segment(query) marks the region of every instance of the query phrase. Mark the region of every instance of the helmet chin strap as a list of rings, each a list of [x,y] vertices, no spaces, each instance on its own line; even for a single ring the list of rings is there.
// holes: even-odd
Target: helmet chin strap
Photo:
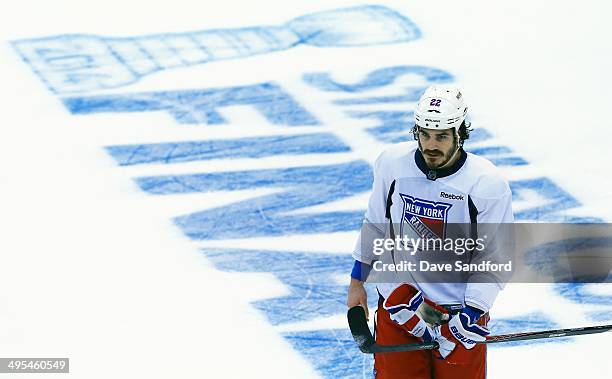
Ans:
[[[445,168],[446,165],[456,156],[460,149],[460,145],[456,142],[458,140],[456,139],[455,139],[454,146],[454,150],[452,154],[441,164],[437,167],[436,166],[436,170]]]

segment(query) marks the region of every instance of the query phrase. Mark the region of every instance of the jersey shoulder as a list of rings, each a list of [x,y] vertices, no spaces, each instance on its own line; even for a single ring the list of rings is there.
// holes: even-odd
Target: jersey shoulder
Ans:
[[[389,180],[408,175],[413,171],[412,166],[416,166],[414,162],[414,153],[418,146],[416,142],[409,141],[393,145],[384,150],[378,157],[374,165],[375,173]]]
[[[399,162],[405,162],[405,159],[410,159],[413,161],[414,152],[418,148],[418,144],[414,141],[408,141],[395,144],[385,149],[378,157],[376,161],[376,166],[391,165],[391,166],[396,164]]]
[[[508,182],[503,176],[500,169],[495,166],[492,162],[485,158],[468,152],[468,158],[466,161],[466,168],[474,177],[474,185],[471,192],[473,196],[485,199],[495,199],[510,195],[510,188]]]

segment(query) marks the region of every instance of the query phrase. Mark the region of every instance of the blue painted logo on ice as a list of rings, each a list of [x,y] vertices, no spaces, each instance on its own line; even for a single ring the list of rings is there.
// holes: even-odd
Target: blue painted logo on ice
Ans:
[[[13,41],[16,51],[73,115],[98,117],[105,113],[162,115],[177,139],[150,140],[155,136],[145,135],[134,143],[105,146],[108,152],[121,168],[158,165],[168,168],[163,175],[135,175],[135,183],[153,199],[214,191],[269,190],[253,197],[203,209],[195,205],[173,220],[188,238],[197,241],[330,233],[359,230],[364,209],[336,208],[330,205],[371,191],[372,166],[357,155],[366,143],[383,145],[409,140],[414,104],[429,84],[453,82],[454,75],[440,68],[421,65],[386,65],[356,69],[357,81],[344,82],[333,79],[338,72],[300,72],[291,77],[238,85],[230,76],[225,87],[125,92],[123,88],[154,72],[198,65],[206,69],[205,63],[272,53],[307,45],[322,47],[354,47],[407,42],[420,38],[420,30],[410,19],[386,7],[371,5],[306,14],[280,25],[119,38],[76,34]],[[326,319],[346,312],[345,299],[348,281],[339,283],[337,277],[347,277],[353,262],[350,253],[339,255],[296,250],[282,251],[274,246],[259,249],[203,248],[202,253],[222,271],[273,273],[290,291],[285,295],[252,303],[324,377],[360,377],[371,370],[371,357],[365,357],[356,349],[346,325],[304,329],[305,321]],[[487,158],[509,173],[517,221],[596,222],[601,220],[569,213],[581,204],[549,178],[525,170],[530,164],[496,139],[484,128],[474,129],[464,148]],[[219,131],[240,129],[244,126],[225,111],[231,107],[245,107],[258,115],[248,122],[260,124],[274,131],[263,135],[186,139],[183,133],[195,127]],[[437,232],[451,204],[441,203],[427,204],[412,198],[405,214]],[[538,312],[508,319],[496,319],[490,324],[496,333],[558,326],[547,316]],[[218,169],[201,168],[189,173],[175,168],[186,162],[224,162]],[[559,286],[556,291],[572,300],[585,299],[583,287]],[[265,164],[238,169],[231,163],[245,158]],[[300,99],[323,98],[319,104]],[[112,88],[122,88],[121,92],[109,93]],[[342,124],[344,131],[329,126]],[[370,299],[377,299],[376,293],[370,292]]]
[[[387,7],[375,5],[366,5],[307,14],[281,25],[259,26],[225,30],[217,29],[190,32],[118,38],[84,34],[72,34],[14,41],[13,45],[38,76],[44,81],[52,92],[60,94],[79,93],[125,86],[134,83],[143,77],[164,70],[185,67],[223,60],[244,58],[255,55],[266,54],[294,48],[301,45],[308,45],[320,47],[344,47],[376,45],[411,41],[420,38],[420,31],[409,19]]]

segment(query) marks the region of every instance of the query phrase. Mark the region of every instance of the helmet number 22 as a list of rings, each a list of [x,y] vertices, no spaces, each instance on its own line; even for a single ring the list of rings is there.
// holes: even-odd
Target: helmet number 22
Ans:
[[[431,99],[430,104],[430,106],[438,106],[439,108],[441,101],[441,99]]]

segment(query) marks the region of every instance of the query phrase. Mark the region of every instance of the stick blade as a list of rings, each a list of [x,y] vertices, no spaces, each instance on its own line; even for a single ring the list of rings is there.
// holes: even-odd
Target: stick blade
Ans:
[[[373,352],[371,348],[375,345],[375,341],[367,323],[364,307],[358,305],[350,308],[347,313],[348,323],[353,337],[361,352],[366,353],[371,353]]]

